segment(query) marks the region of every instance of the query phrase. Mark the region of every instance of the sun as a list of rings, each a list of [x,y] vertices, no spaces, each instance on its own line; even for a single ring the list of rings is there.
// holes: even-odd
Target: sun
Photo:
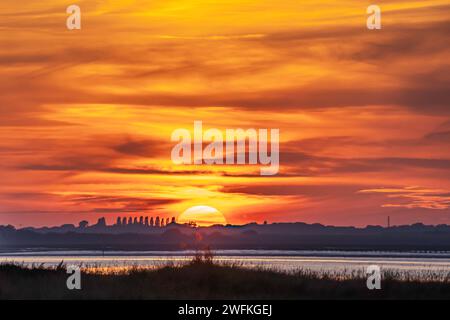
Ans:
[[[193,206],[183,212],[177,219],[178,223],[182,224],[191,222],[195,222],[199,226],[209,226],[217,224],[225,225],[227,224],[226,220],[224,216],[221,212],[214,208],[209,206]]]

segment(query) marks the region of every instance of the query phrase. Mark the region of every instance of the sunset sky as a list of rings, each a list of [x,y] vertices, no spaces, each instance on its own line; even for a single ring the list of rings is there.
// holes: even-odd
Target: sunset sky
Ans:
[[[228,223],[305,221],[311,223],[364,226],[370,224],[385,225],[389,215],[393,224],[422,222],[428,224],[450,224],[450,7],[449,1],[359,0],[327,0],[311,1],[289,0],[74,0],[0,1],[0,223],[21,226],[57,225],[87,220],[93,224],[102,215],[112,224],[118,215],[176,217],[192,206],[210,206],[222,212]],[[276,128],[280,130],[280,170],[277,176],[259,176],[259,166],[176,165],[171,162],[171,132],[178,128],[193,129],[194,120],[201,120],[205,130],[209,128]],[[366,7],[374,2],[382,8],[382,30],[366,29]],[[66,30],[66,7],[72,4],[80,5],[82,15],[81,30]]]

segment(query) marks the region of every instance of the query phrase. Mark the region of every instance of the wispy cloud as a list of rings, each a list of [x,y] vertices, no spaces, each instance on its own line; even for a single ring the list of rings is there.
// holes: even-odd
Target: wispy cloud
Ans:
[[[383,204],[383,207],[412,208],[421,208],[442,210],[450,208],[450,190],[429,189],[417,187],[405,187],[403,188],[384,188],[360,190],[359,193],[378,193],[385,194],[388,199],[388,203]],[[392,200],[396,202],[389,202]]]

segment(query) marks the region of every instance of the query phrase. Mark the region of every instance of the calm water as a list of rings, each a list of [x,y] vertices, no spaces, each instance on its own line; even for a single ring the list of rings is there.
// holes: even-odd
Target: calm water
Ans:
[[[311,251],[244,250],[219,250],[214,252],[214,260],[219,263],[230,264],[238,264],[244,267],[253,268],[264,268],[283,271],[294,271],[300,269],[329,274],[349,274],[353,272],[363,272],[370,265],[379,265],[383,271],[397,271],[406,276],[417,278],[444,278],[450,276],[450,252],[399,252]],[[87,268],[91,267],[111,269],[124,269],[135,266],[150,268],[155,268],[171,264],[179,265],[191,260],[195,252],[191,251],[110,251],[106,252],[98,251],[68,251],[25,250],[13,252],[0,252],[0,262],[10,262],[23,263],[29,266],[39,264],[46,266],[54,266],[63,261],[67,264],[81,265]]]

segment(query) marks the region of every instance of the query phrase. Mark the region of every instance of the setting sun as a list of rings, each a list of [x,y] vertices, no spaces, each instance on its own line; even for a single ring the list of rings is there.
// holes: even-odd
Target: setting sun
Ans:
[[[209,226],[219,224],[226,225],[226,220],[224,216],[221,212],[214,208],[209,206],[193,206],[183,212],[178,218],[178,223],[182,224],[184,223],[195,222],[199,226]]]

